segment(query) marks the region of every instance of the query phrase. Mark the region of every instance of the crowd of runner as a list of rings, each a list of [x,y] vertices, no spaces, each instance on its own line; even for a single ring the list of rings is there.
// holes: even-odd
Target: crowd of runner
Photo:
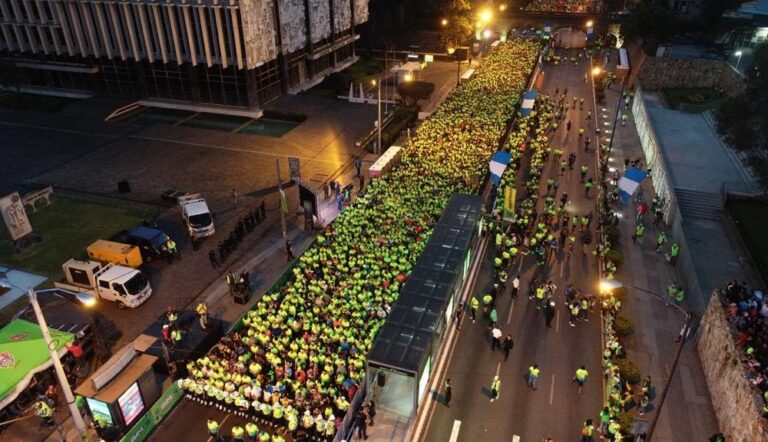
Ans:
[[[482,61],[473,80],[457,88],[421,126],[415,138],[405,146],[400,167],[369,184],[359,198],[316,238],[316,242],[299,258],[288,281],[277,292],[267,293],[245,316],[241,327],[226,336],[204,357],[188,364],[189,376],[179,382],[190,398],[294,433],[300,426],[316,436],[333,437],[365,375],[365,357],[423,248],[450,195],[457,192],[476,192],[487,171],[487,162],[516,107],[540,49],[536,41],[514,39],[502,44]]]
[[[723,293],[727,306],[726,313],[730,324],[735,328],[737,335],[737,346],[743,351],[741,361],[747,378],[753,387],[760,391],[763,401],[761,412],[764,418],[768,419],[768,302],[762,291],[750,290],[746,283],[739,284],[736,280],[729,282]]]
[[[594,0],[532,0],[524,9],[525,11],[538,12],[571,13],[590,13],[594,12],[595,3]]]

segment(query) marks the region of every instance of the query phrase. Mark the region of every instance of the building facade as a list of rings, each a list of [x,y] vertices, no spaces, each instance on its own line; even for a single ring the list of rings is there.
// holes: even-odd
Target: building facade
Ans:
[[[0,0],[0,53],[3,69],[14,69],[13,77],[26,87],[74,93],[81,92],[161,100],[180,103],[258,109],[277,96],[306,88],[320,81],[328,73],[341,69],[355,60],[354,43],[359,37],[354,28],[368,19],[368,0]]]

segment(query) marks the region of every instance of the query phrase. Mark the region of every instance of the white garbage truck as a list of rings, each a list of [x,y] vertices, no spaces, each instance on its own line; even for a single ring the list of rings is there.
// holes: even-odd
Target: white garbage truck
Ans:
[[[116,302],[120,309],[137,307],[147,300],[152,294],[152,289],[148,280],[142,272],[133,268],[95,261],[70,259],[62,265],[65,277],[63,281],[54,282],[55,287],[76,291],[88,292],[104,300]]]

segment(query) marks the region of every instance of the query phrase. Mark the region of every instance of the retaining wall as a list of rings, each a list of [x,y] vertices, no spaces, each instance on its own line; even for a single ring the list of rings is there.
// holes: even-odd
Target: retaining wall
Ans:
[[[718,293],[716,291],[710,298],[709,304],[701,322],[698,344],[698,352],[720,429],[729,442],[751,442],[768,440],[768,429],[765,421],[760,414],[760,399],[746,378],[740,359],[742,355],[738,349]]]

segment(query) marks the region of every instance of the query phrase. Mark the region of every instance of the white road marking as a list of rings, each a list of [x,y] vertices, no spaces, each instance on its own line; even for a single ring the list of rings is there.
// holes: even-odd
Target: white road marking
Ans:
[[[508,316],[507,324],[509,324],[511,323],[512,315],[514,309],[515,303],[514,299],[511,304],[511,305]]]
[[[557,310],[556,312],[556,316],[555,320],[556,324],[555,329],[556,332],[559,332],[559,314],[560,310]]]
[[[562,280],[564,274],[564,270],[565,260],[561,260],[560,273],[559,275]]]
[[[455,420],[453,426],[449,442],[456,442],[458,439],[459,432],[461,424],[461,420]]]
[[[438,361],[433,372],[435,374],[430,381],[427,392],[436,391],[439,384],[442,380],[446,364],[450,361],[455,350],[458,339],[458,334],[455,328],[451,328],[447,338],[447,351],[441,349]],[[413,441],[421,441],[425,427],[431,420],[436,408],[435,401],[429,401],[427,407],[424,412],[417,414],[417,420],[409,439]],[[470,293],[474,288],[482,259],[476,258],[471,269],[469,278],[461,294],[460,300],[468,301]],[[487,238],[482,241],[476,256],[481,257],[485,254],[488,244]]]
[[[551,387],[549,399],[549,404],[551,405],[553,404],[554,388],[555,375],[553,374],[551,377]]]
[[[500,372],[501,364],[501,362],[497,363],[497,365],[496,374],[494,375],[498,376]]]

